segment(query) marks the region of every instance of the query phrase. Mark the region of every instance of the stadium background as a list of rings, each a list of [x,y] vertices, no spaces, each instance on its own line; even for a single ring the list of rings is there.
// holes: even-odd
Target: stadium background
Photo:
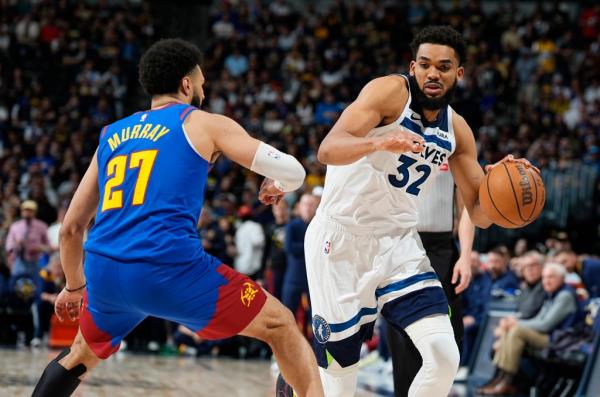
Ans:
[[[316,160],[317,146],[344,107],[355,98],[361,87],[373,77],[394,73],[405,73],[411,57],[408,44],[414,31],[427,24],[450,24],[463,34],[468,44],[464,81],[459,84],[453,106],[469,122],[475,134],[481,165],[489,164],[509,153],[527,158],[541,169],[547,192],[546,207],[539,220],[523,229],[507,231],[496,227],[477,231],[475,248],[482,253],[501,245],[515,258],[525,246],[551,256],[559,247],[569,243],[578,255],[600,255],[600,7],[593,2],[409,1],[148,1],[33,1],[1,0],[0,7],[0,238],[2,250],[11,224],[18,220],[21,201],[32,198],[38,205],[37,217],[48,225],[57,224],[93,154],[101,126],[150,105],[137,81],[137,63],[145,48],[161,37],[183,37],[196,43],[206,55],[202,67],[207,80],[204,110],[228,115],[241,123],[250,133],[298,157],[307,170],[306,184],[300,191],[285,197],[292,209],[301,193],[323,185],[325,168]],[[274,219],[271,211],[255,200],[260,179],[222,157],[212,169],[207,190],[204,243],[208,251],[233,264],[237,255],[235,230],[248,216],[248,206],[253,219],[263,227],[267,236],[261,269],[252,274],[271,286],[272,248],[269,241]],[[165,345],[174,329],[160,322],[143,325],[129,344],[132,350],[147,350],[148,341]],[[12,338],[11,332],[19,328],[5,319],[1,322],[6,344],[30,345],[31,335]],[[0,259],[3,295],[7,295],[10,272],[4,251]],[[44,267],[50,255],[44,255],[39,267]],[[232,355],[240,355],[238,342]],[[260,353],[261,347],[245,346]],[[150,336],[159,327],[159,336]]]

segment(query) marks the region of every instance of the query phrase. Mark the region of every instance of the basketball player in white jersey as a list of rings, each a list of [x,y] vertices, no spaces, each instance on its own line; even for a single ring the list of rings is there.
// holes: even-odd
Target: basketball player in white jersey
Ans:
[[[458,367],[459,356],[448,314],[448,304],[440,283],[425,253],[415,227],[418,219],[417,201],[425,194],[427,185],[444,169],[450,168],[472,222],[486,229],[491,223],[478,204],[478,189],[484,174],[478,162],[473,134],[466,122],[448,106],[458,80],[462,78],[465,47],[462,37],[450,27],[427,27],[417,34],[412,44],[415,59],[410,63],[410,77],[394,75],[374,79],[365,86],[356,100],[346,108],[319,148],[318,159],[328,165],[325,186],[320,206],[306,233],[305,247],[308,282],[313,312],[314,345],[326,396],[346,397],[355,395],[360,343],[371,335],[378,311],[398,329],[405,330],[422,356],[423,363],[410,388],[408,395],[434,397],[448,395]],[[527,161],[508,158],[502,161],[520,161],[529,166]]]

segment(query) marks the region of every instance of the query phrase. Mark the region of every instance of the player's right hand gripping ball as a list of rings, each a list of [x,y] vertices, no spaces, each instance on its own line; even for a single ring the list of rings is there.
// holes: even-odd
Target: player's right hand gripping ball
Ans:
[[[523,163],[512,161],[503,161],[492,168],[484,177],[479,189],[479,200],[483,210],[490,220],[496,224],[505,228],[517,228],[527,225],[538,218],[544,206],[545,200],[545,188],[541,177],[535,169],[526,167]]]

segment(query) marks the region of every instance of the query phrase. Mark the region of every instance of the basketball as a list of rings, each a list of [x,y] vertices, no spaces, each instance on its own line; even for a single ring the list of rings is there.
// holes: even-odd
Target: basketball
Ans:
[[[524,164],[517,162],[502,162],[485,175],[479,189],[479,201],[488,218],[496,224],[505,228],[518,228],[526,225],[538,218],[544,206],[545,200],[545,188],[540,175],[532,168],[527,168]]]

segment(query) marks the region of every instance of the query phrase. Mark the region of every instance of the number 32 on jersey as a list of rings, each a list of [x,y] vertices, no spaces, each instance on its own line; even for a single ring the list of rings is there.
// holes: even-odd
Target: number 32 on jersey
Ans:
[[[427,180],[431,172],[431,166],[424,164],[415,165],[414,170],[421,174],[417,178],[412,181],[409,181],[411,174],[411,169],[418,161],[404,154],[399,157],[400,166],[396,167],[399,175],[389,174],[388,177],[389,182],[396,188],[403,188],[408,185],[405,192],[417,196],[421,190],[419,186]]]
[[[119,209],[123,207],[123,190],[119,188],[125,180],[126,173],[137,168],[138,172],[132,199],[132,205],[136,206],[144,204],[146,191],[149,180],[158,151],[159,150],[145,150],[143,151],[134,152],[127,155],[122,155],[116,156],[109,161],[106,170],[106,174],[109,178],[105,184],[101,210],[102,212],[113,209]]]

